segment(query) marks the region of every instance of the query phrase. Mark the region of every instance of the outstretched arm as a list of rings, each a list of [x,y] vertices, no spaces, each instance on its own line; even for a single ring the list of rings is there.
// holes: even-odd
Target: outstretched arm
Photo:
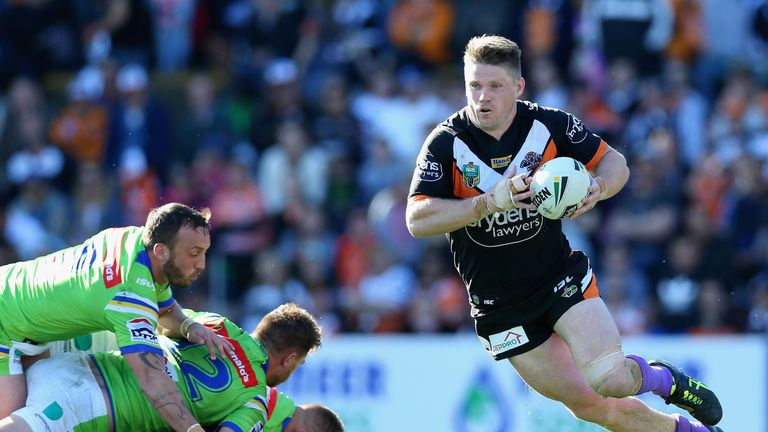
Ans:
[[[161,354],[149,352],[140,352],[123,355],[134,373],[142,390],[152,405],[169,425],[177,432],[203,432],[204,430],[198,423],[186,406],[179,390],[167,374],[165,370],[165,358]]]

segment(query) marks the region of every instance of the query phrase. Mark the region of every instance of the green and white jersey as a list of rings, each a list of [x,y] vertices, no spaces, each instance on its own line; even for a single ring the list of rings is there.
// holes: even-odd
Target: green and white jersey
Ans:
[[[174,301],[169,285],[159,286],[153,279],[149,256],[141,240],[144,227],[124,227],[104,230],[78,245],[29,261],[16,263],[0,267],[0,337],[0,346],[12,341],[30,340],[39,343],[71,338],[76,336],[108,329],[116,334],[117,344],[123,354],[146,351],[161,352],[155,331],[160,310],[172,305]]]
[[[266,388],[267,353],[265,349],[247,333],[229,320],[218,315],[206,313],[195,313],[190,315],[197,321],[229,340],[236,347],[233,354],[224,354],[211,361],[207,346],[159,337],[167,361],[166,372],[177,385],[193,415],[201,424],[227,426],[236,431],[262,431],[271,411],[269,406],[275,404]],[[171,430],[142,393],[138,383],[127,362],[115,353],[94,353],[92,356],[106,384],[115,419],[115,432],[138,430]]]
[[[284,394],[271,387],[267,387],[268,400],[271,404],[268,408],[268,419],[264,428],[264,432],[282,432],[286,430],[288,424],[291,420],[296,409],[294,401],[289,398]],[[276,401],[273,405],[271,401]]]

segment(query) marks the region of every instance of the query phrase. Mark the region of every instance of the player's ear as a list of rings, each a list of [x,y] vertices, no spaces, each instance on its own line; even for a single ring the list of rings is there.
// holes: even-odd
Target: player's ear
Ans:
[[[153,247],[153,251],[154,255],[164,261],[168,261],[170,254],[170,252],[168,248],[165,244],[160,243],[156,243]]]
[[[518,98],[523,94],[525,87],[525,80],[522,76],[517,80],[516,97],[517,98]]]
[[[283,356],[282,359],[281,364],[284,366],[289,366],[293,364],[297,359],[298,355],[296,352],[289,352]]]

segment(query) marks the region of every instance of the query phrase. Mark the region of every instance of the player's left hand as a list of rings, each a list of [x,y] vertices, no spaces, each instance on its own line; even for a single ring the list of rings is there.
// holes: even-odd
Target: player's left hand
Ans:
[[[591,178],[588,190],[589,193],[581,200],[582,206],[571,214],[570,219],[574,219],[583,214],[589,211],[596,206],[597,203],[601,198],[606,189],[605,180],[599,176],[590,176]]]
[[[211,359],[216,359],[217,352],[221,354],[234,352],[234,346],[231,342],[199,323],[196,322],[189,327],[187,338],[191,343],[206,344],[209,350]]]

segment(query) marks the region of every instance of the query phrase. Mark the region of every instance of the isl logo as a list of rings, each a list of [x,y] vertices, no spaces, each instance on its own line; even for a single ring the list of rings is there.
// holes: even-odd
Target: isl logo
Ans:
[[[479,166],[470,161],[468,164],[463,165],[462,170],[462,177],[463,181],[469,188],[473,188],[479,184],[480,180]]]

